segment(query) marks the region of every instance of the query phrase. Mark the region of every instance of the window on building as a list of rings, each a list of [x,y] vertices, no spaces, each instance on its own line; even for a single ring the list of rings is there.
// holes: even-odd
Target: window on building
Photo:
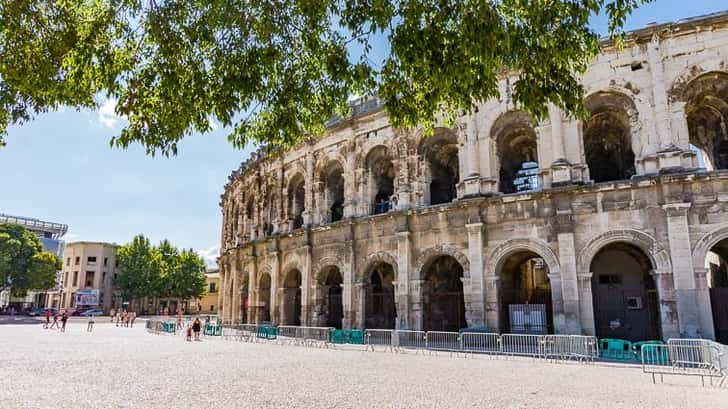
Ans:
[[[108,258],[106,257],[104,257],[103,264],[103,266],[107,266]]]
[[[70,266],[71,259],[69,256],[67,259],[66,265],[69,266]]]
[[[88,257],[87,258],[87,264],[95,264],[96,262],[96,257],[94,256],[90,256]]]
[[[209,293],[213,293],[217,292],[216,285],[216,283],[215,282],[211,282],[210,284],[209,282]]]
[[[106,271],[102,272],[102,284],[105,284],[106,280],[106,272],[104,272]]]
[[[210,305],[210,311],[213,312],[214,310],[214,305]]]
[[[94,286],[95,272],[93,271],[87,271],[85,277],[85,287],[92,287]]]
[[[80,257],[76,256],[78,257],[75,257],[75,265],[79,265],[80,261]]]
[[[73,285],[75,288],[78,284],[78,271],[74,271],[73,276]]]

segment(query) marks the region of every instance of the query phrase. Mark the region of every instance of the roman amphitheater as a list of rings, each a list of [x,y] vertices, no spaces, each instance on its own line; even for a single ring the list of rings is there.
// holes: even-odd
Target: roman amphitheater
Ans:
[[[698,336],[728,341],[728,18],[728,12],[648,27],[629,33],[621,50],[607,40],[583,77],[589,120],[576,120],[551,105],[546,119],[537,122],[516,108],[509,97],[515,76],[500,78],[501,99],[482,102],[472,115],[462,116],[454,126],[437,127],[431,137],[419,130],[392,129],[379,100],[368,98],[353,103],[351,117],[331,119],[325,137],[309,138],[294,149],[269,155],[259,151],[232,174],[222,197],[223,228],[219,261],[221,272],[220,312],[224,320],[354,328],[387,328],[452,331],[467,327],[502,332],[584,334],[632,340]]]

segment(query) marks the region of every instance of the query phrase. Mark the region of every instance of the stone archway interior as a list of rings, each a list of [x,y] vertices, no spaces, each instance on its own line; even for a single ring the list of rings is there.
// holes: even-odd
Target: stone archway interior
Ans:
[[[635,156],[632,149],[632,125],[636,123],[637,112],[631,99],[625,95],[619,93],[601,92],[586,98],[585,106],[589,113],[589,119],[583,124],[584,151],[591,178],[596,183],[628,179],[635,175]]]
[[[261,277],[259,283],[259,293],[258,312],[258,322],[270,322],[271,320],[270,302],[271,298],[271,278],[269,274],[265,273]]]
[[[298,269],[292,269],[286,276],[283,286],[283,315],[281,322],[285,325],[301,325],[301,293],[302,275]]]
[[[340,221],[343,217],[344,191],[344,184],[343,167],[337,162],[333,162],[322,174],[322,182],[325,190],[324,191],[325,196],[324,201],[327,207],[328,217],[328,221],[333,222]]]
[[[269,192],[266,198],[266,205],[263,218],[262,223],[263,234],[267,235],[271,235],[273,232],[273,222],[277,216],[277,200],[276,196],[273,192]]]
[[[722,72],[712,72],[703,75],[690,82],[687,86],[683,94],[686,104],[685,108],[687,117],[690,141],[691,144],[698,148],[703,158],[705,167],[710,170],[728,169],[728,73]]]
[[[521,251],[511,255],[504,261],[500,271],[499,299],[500,303],[500,331],[504,333],[519,333],[542,334],[553,333],[553,325],[552,298],[548,267],[543,259],[536,253],[529,251]]]
[[[635,341],[660,339],[659,301],[655,284],[650,272],[653,266],[645,253],[635,246],[627,243],[612,243],[601,249],[595,256],[591,263],[593,300],[596,335],[600,338],[615,338]]]
[[[395,292],[393,283],[394,279],[394,272],[393,268],[390,264],[382,262],[377,262],[371,269],[367,277],[367,283],[365,299],[365,327],[372,329],[394,329],[396,321]]]
[[[388,212],[393,207],[391,202],[394,191],[394,182],[395,172],[393,162],[387,147],[379,146],[370,151],[366,160],[367,167],[373,186],[371,187],[373,192],[372,203],[373,214],[379,214]]]
[[[424,315],[423,326],[425,331],[458,331],[463,328],[467,327],[462,279],[463,275],[463,268],[453,256],[443,255],[435,258],[428,262],[423,268],[425,282],[423,286]]]
[[[724,239],[711,248],[707,255],[705,265],[707,272],[707,279],[710,295],[714,326],[716,340],[721,343],[728,344],[728,239]]]
[[[251,236],[252,232],[252,228],[254,217],[254,201],[252,197],[248,201],[246,207],[246,214],[247,218],[246,223],[244,227],[244,233],[247,240],[249,240]]]
[[[511,111],[501,116],[494,124],[491,132],[492,138],[496,141],[499,166],[499,191],[506,194],[533,190],[538,188],[538,176],[537,137],[531,120],[527,113],[516,111]]]
[[[421,150],[420,154],[426,159],[429,168],[430,184],[429,188],[430,198],[429,203],[433,205],[452,202],[456,198],[457,194],[456,188],[459,178],[459,167],[457,138],[452,132],[441,130],[440,131],[422,141]]]
[[[305,181],[302,175],[298,174],[291,179],[288,188],[288,211],[289,217],[292,221],[294,230],[303,226],[303,213],[305,209]]]
[[[338,329],[342,328],[343,310],[343,276],[337,267],[328,267],[322,274],[324,294],[324,298],[323,303],[325,319],[325,326],[333,327]]]

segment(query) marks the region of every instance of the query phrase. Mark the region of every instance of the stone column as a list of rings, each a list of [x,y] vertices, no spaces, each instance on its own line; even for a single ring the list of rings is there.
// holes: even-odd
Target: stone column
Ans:
[[[708,270],[702,266],[698,267],[694,267],[696,287],[696,300],[701,329],[703,338],[711,339],[715,339],[715,333],[712,308],[707,278],[707,274]]]
[[[228,292],[228,288],[227,279],[229,275],[229,268],[226,262],[221,263],[221,271],[220,288],[222,303],[220,309],[218,313],[224,321],[225,319],[226,321],[229,308]]]
[[[571,184],[572,180],[571,165],[567,159],[565,147],[564,116],[562,112],[558,107],[553,104],[548,104],[549,118],[551,125],[551,136],[553,161],[551,164],[551,186],[561,186]]]
[[[660,39],[658,34],[654,34],[651,41],[647,47],[648,61],[650,68],[653,89],[654,107],[655,122],[657,134],[660,144],[660,150],[668,149],[674,145],[670,128],[670,122],[668,112],[667,94],[664,77],[664,70],[660,48]]]
[[[356,291],[356,311],[351,311],[351,321],[353,321],[348,327],[364,328],[365,323],[366,311],[365,309],[366,305],[365,301],[366,293],[366,283],[359,281],[354,284],[353,290]]]
[[[273,324],[276,325],[280,322],[279,319],[280,315],[278,297],[279,293],[278,286],[281,274],[280,268],[281,268],[279,260],[279,253],[276,251],[271,254],[273,262],[272,270],[270,294],[270,304],[269,308],[270,312],[270,317]]]
[[[673,284],[673,275],[670,271],[657,270],[653,270],[649,272],[653,279],[657,288],[660,315],[660,319],[662,330],[662,338],[665,339],[681,337],[681,332],[679,326],[680,319],[679,315],[679,311],[676,311],[676,295]]]
[[[313,183],[314,177],[313,173],[314,171],[314,157],[313,152],[309,151],[306,156],[305,163],[306,167],[305,184],[305,208],[302,214],[304,227],[312,224],[313,207],[314,197]]]
[[[256,293],[257,284],[256,277],[256,271],[254,263],[250,263],[253,264],[248,266],[249,270],[248,289],[248,300],[247,323],[252,324],[256,322],[256,318],[255,316],[256,312],[257,300],[255,299]]]
[[[497,276],[494,271],[486,271],[484,275],[485,277],[485,326],[492,331],[499,332],[501,328],[500,323],[500,307],[498,297],[498,291],[500,283],[500,277]]]
[[[474,115],[468,116],[466,125],[462,131],[465,143],[459,146],[465,149],[460,149],[459,155],[466,158],[466,166],[461,173],[462,174],[459,192],[461,197],[475,196],[481,194],[481,176],[478,160],[479,149],[478,131]]]
[[[483,222],[466,224],[468,236],[468,258],[470,262],[469,277],[463,280],[464,297],[465,301],[466,319],[469,327],[481,327],[485,326],[485,293],[483,283],[483,250],[484,246],[483,239]]]
[[[411,262],[411,251],[410,232],[405,231],[403,232],[397,232],[397,261],[398,259],[397,270],[396,283],[394,283],[397,314],[396,329],[409,329],[409,273]]]
[[[223,271],[224,270],[220,269],[220,287],[218,290],[217,304],[216,308],[219,319],[223,319],[222,312],[223,299],[224,293],[224,289],[223,285],[224,281]],[[196,312],[196,307],[195,310]]]
[[[425,280],[419,279],[411,279],[409,288],[410,292],[410,307],[409,318],[410,320],[409,325],[412,330],[424,330],[424,315],[423,292],[423,286],[426,285]]]
[[[314,275],[318,273],[312,270],[312,264],[311,245],[305,245],[304,247],[306,256],[304,260],[301,283],[301,321],[303,325],[311,325],[310,322],[309,311],[311,310],[310,293],[311,284],[315,282]]]
[[[577,274],[579,290],[579,300],[580,320],[582,331],[586,335],[596,336],[595,320],[594,315],[592,285],[592,272],[581,272]]]
[[[552,305],[552,313],[554,334],[567,334],[566,322],[563,307],[563,302],[562,281],[561,274],[557,272],[555,273],[549,272],[548,276],[551,287]]]
[[[695,277],[695,271],[692,261],[692,253],[687,216],[687,212],[691,205],[690,203],[674,203],[662,205],[667,217],[668,236],[672,269],[677,306],[679,329],[680,335],[686,337],[695,337],[702,334],[705,330],[701,325],[698,296]]]
[[[240,311],[240,277],[241,272],[239,266],[239,261],[236,254],[235,258],[231,264],[233,267],[232,274],[232,304],[230,314],[231,318],[229,319],[232,321],[237,321],[241,318],[239,317]]]
[[[557,238],[559,246],[559,258],[561,287],[560,288],[561,298],[559,301],[561,304],[561,311],[557,312],[556,304],[554,304],[553,312],[554,318],[554,329],[557,330],[557,320],[560,327],[560,333],[580,335],[582,333],[576,260],[575,240],[573,230],[573,221],[571,210],[557,210],[557,227],[558,231]],[[551,284],[552,294],[556,300],[554,289],[556,285],[553,281]],[[563,315],[557,318],[558,313]]]

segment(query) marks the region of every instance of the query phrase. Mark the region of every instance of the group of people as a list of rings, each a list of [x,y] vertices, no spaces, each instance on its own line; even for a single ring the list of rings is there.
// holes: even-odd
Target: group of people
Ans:
[[[133,327],[135,321],[137,316],[135,312],[128,312],[125,310],[121,311],[116,311],[112,308],[110,315],[111,322],[115,323],[117,327],[121,326],[122,327]]]
[[[186,341],[193,341],[193,333],[194,335],[194,341],[201,341],[200,335],[202,324],[198,316],[194,320],[185,330],[185,337]],[[178,310],[177,313],[176,329],[181,330],[184,328],[182,310]]]
[[[67,322],[68,318],[68,313],[65,309],[59,316],[59,312],[57,310],[52,314],[50,309],[46,309],[45,314],[45,322],[42,328],[49,329],[59,328],[61,332],[65,332]],[[51,316],[53,320],[51,324],[51,322]],[[59,325],[59,319],[61,323]]]

